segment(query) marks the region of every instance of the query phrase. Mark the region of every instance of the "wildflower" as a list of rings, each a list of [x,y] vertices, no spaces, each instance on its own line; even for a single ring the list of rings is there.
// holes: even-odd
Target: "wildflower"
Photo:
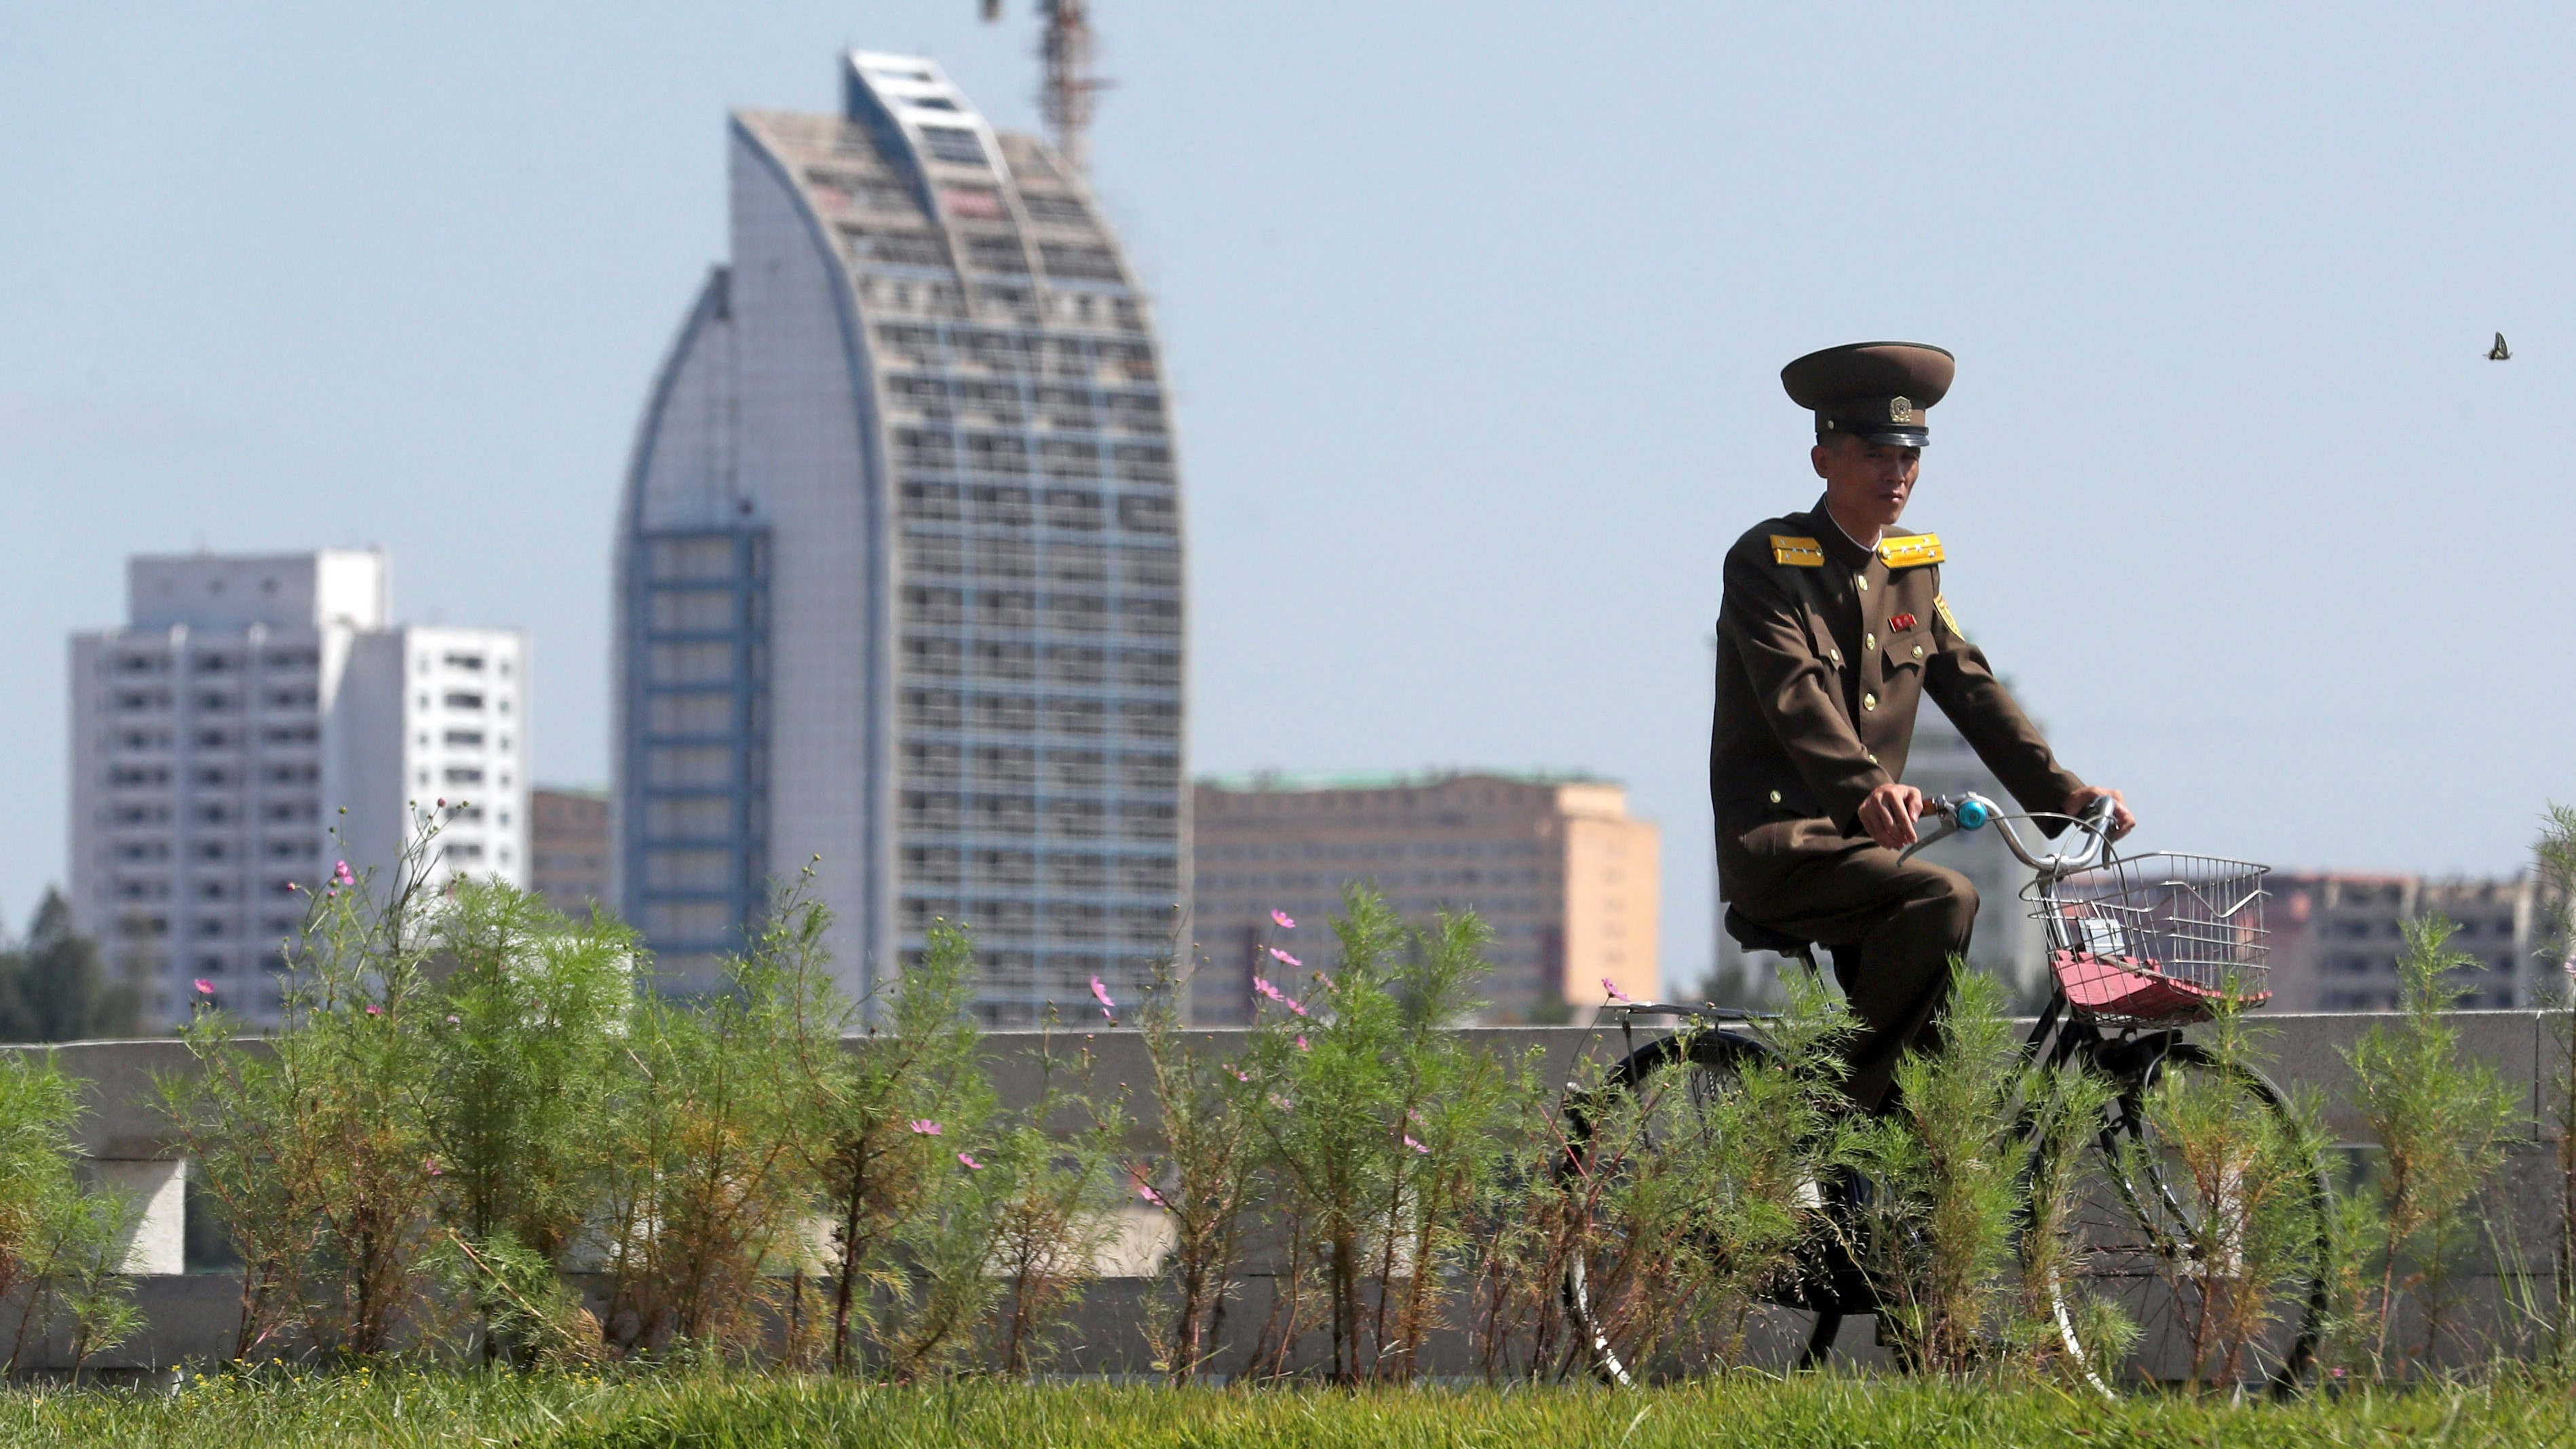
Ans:
[[[1269,980],[1258,975],[1254,975],[1251,980],[1255,993],[1274,1001],[1282,1001],[1286,999]]]
[[[1284,1112],[1293,1110],[1293,1102],[1285,1096],[1274,1094],[1270,1099],[1271,1104],[1279,1110]]]
[[[293,893],[301,889],[296,882],[290,881],[285,884],[286,892]]]
[[[1611,1000],[1619,1002],[1631,1002],[1632,998],[1626,993],[1610,978],[1604,977],[1602,981],[1603,988]]]
[[[335,863],[334,878],[338,884],[345,886],[354,884],[354,875],[348,863],[343,859]]]
[[[1404,1134],[1402,1138],[1405,1145],[1419,1154],[1427,1155],[1430,1151],[1428,1147],[1408,1134]]]
[[[939,1121],[928,1119],[915,1119],[908,1124],[911,1131],[918,1135],[935,1136],[943,1134],[943,1127]]]
[[[1241,1069],[1229,1067],[1228,1069],[1240,1082],[1248,1084],[1250,1080],[1249,1074]]]
[[[1165,1200],[1150,1184],[1139,1182],[1137,1188],[1140,1198],[1159,1207],[1169,1208],[1169,1204]]]
[[[958,1162],[970,1170],[977,1171],[982,1170],[984,1165],[967,1152],[961,1151],[956,1154]]]
[[[1267,951],[1269,955],[1279,962],[1291,967],[1299,967],[1303,965],[1300,959],[1277,947],[1268,947]]]
[[[375,1004],[369,1004],[364,1007],[365,1014],[372,1016],[378,1016],[382,1015],[382,1006]]]
[[[450,1013],[445,1019],[447,1024],[454,1025],[461,1024],[461,1017]]]
[[[1275,909],[1270,913],[1273,920],[1281,929],[1293,929],[1297,926],[1295,920],[1283,912]]]
[[[195,990],[200,994],[211,996],[215,989],[211,982],[204,978],[197,978],[192,983]]]
[[[1295,1038],[1295,1046],[1299,1051],[1304,1052],[1309,1050],[1309,1044],[1307,1038],[1301,1034]]]
[[[1117,1024],[1114,1002],[1109,991],[1097,975],[1090,979],[1090,988],[1093,995],[1100,1004],[1104,1017],[1113,1025]]]

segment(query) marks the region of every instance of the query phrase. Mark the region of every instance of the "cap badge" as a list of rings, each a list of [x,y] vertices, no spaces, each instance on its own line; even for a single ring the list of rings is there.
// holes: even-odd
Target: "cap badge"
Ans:
[[[1898,396],[1891,399],[1889,405],[1889,422],[1897,424],[1911,424],[1914,420],[1914,407],[1909,398]]]

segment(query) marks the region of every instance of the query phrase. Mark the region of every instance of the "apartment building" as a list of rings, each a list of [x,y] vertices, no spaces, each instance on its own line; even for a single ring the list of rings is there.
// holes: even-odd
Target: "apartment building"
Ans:
[[[391,624],[389,563],[380,551],[326,551],[290,555],[134,557],[128,564],[128,621],[119,628],[74,636],[70,650],[70,875],[77,928],[97,939],[111,971],[136,988],[146,1025],[174,1026],[208,997],[257,1023],[278,1014],[280,946],[297,925],[303,900],[287,887],[319,881],[343,858],[356,870],[391,870],[428,809],[443,822],[427,866],[433,881],[468,873],[520,879],[526,865],[527,648],[516,631]]]
[[[1480,987],[1490,1021],[1564,1020],[1572,1008],[1603,1003],[1605,977],[1633,998],[1652,999],[1658,988],[1659,833],[1654,823],[1629,816],[1623,786],[1578,776],[1468,772],[1311,780],[1272,775],[1199,782],[1193,805],[1196,891],[1188,941],[1198,963],[1189,1003],[1191,1017],[1202,1025],[1240,1024],[1252,1018],[1252,976],[1278,974],[1274,947],[1323,969],[1333,960],[1330,920],[1350,882],[1371,882],[1408,919],[1426,921],[1439,911],[1473,909],[1493,930],[1490,973]],[[1292,931],[1277,925],[1274,910],[1298,923]]]
[[[995,130],[931,60],[857,51],[843,58],[840,115],[739,111],[730,122],[731,259],[705,280],[649,393],[619,527],[614,891],[675,990],[705,989],[780,885],[812,866],[812,894],[835,912],[829,945],[843,990],[864,999],[916,958],[935,920],[971,924],[980,945],[977,1012],[990,1025],[1026,1024],[1088,997],[1092,977],[1135,991],[1187,896],[1181,500],[1159,347],[1144,295],[1081,175],[1040,138]]]
[[[539,788],[531,791],[528,886],[557,910],[574,917],[586,916],[594,905],[609,906],[613,901],[610,888],[611,810],[605,791]]]
[[[2544,927],[2533,877],[2441,878],[2396,874],[2274,872],[2267,879],[2271,1009],[2277,1011],[2386,1011],[2401,1004],[2397,960],[2404,945],[2403,923],[2437,913],[2456,924],[2448,947],[2471,958],[2450,977],[2466,1009],[2532,1006],[2539,1000],[2536,953]]]

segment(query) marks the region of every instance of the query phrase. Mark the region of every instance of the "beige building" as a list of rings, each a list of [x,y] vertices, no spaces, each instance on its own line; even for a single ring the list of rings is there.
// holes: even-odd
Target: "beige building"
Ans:
[[[2460,1004],[2469,1009],[2536,1005],[2535,952],[2545,930],[2531,877],[2440,879],[2406,875],[2274,872],[2266,879],[2270,1009],[2277,1011],[2388,1011],[2401,1004],[2396,960],[2404,944],[2403,922],[2437,914],[2456,924],[2447,946],[2472,960],[2451,974],[2451,983],[2465,993]]]
[[[1253,975],[1277,976],[1274,947],[1327,970],[1334,957],[1330,920],[1349,881],[1372,881],[1407,919],[1427,920],[1440,910],[1474,909],[1493,929],[1491,972],[1480,990],[1493,1021],[1554,1020],[1605,1000],[1604,977],[1635,998],[1650,999],[1658,988],[1659,832],[1653,823],[1628,816],[1623,786],[1579,777],[1480,772],[1297,781],[1273,774],[1196,785],[1194,940],[1199,963],[1189,1008],[1198,1024],[1221,1025],[1250,1020]],[[1276,926],[1273,910],[1298,922],[1293,931]]]
[[[530,793],[530,887],[557,910],[573,916],[587,915],[592,904],[613,905],[609,882],[610,846],[610,806],[606,792],[539,788]]]

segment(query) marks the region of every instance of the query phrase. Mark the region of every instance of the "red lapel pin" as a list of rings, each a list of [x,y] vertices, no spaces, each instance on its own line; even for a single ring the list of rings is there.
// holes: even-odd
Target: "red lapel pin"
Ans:
[[[1887,620],[1891,632],[1900,633],[1910,631],[1916,627],[1917,619],[1913,614],[1905,613],[1892,616]]]

